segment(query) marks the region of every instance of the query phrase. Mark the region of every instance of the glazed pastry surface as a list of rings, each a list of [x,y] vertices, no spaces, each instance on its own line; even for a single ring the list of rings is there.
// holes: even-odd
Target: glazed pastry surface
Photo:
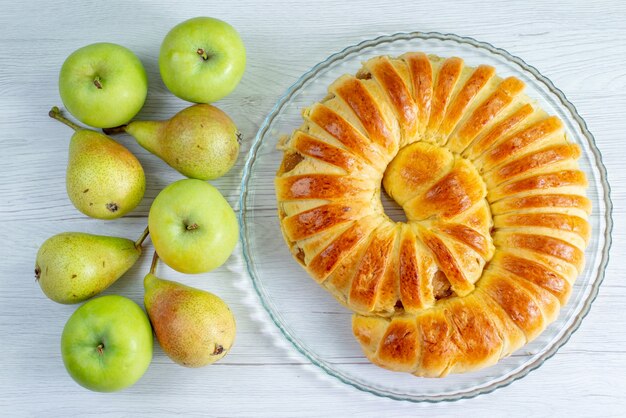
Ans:
[[[467,67],[461,58],[442,58],[417,52],[394,58],[382,56],[368,60],[355,75],[343,75],[329,86],[327,97],[303,110],[304,123],[278,146],[285,153],[275,181],[279,217],[283,235],[295,259],[309,275],[354,313],[352,325],[355,336],[369,360],[385,368],[433,378],[490,366],[539,335],[556,317],[561,306],[567,302],[573,282],[584,266],[584,252],[591,232],[587,219],[592,206],[585,196],[586,176],[578,167],[579,147],[569,142],[560,119],[547,114],[523,94],[524,82],[512,77],[501,79],[491,66]],[[394,222],[385,214],[380,198],[381,188],[403,208],[408,222]]]

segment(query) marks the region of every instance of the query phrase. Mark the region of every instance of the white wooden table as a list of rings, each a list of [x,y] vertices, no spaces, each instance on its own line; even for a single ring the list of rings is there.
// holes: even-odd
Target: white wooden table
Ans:
[[[402,416],[411,415],[450,416],[626,416],[626,289],[621,268],[626,255],[624,219],[626,198],[626,3],[617,0],[550,4],[541,1],[505,2],[373,1],[258,2],[154,1],[129,2],[63,1],[3,2],[0,11],[0,293],[0,416],[57,416],[92,415],[115,416],[205,415],[226,416]],[[248,50],[248,66],[242,82],[233,94],[217,104],[234,118],[246,138],[236,168],[227,176],[214,182],[236,208],[242,167],[251,142],[261,122],[285,89],[310,67],[333,52],[369,37],[401,31],[430,31],[451,32],[489,42],[527,60],[561,88],[587,122],[605,158],[615,207],[613,245],[607,276],[589,315],[568,343],[541,368],[509,386],[471,400],[435,405],[392,401],[361,392],[328,377],[281,341],[280,333],[261,311],[259,301],[241,267],[240,248],[219,271],[199,276],[183,276],[162,266],[160,275],[217,293],[231,305],[239,324],[236,345],[224,361],[204,369],[186,369],[173,364],[157,346],[150,370],[135,387],[115,394],[92,393],[76,385],[64,370],[59,347],[62,327],[76,307],[59,305],[46,299],[32,277],[36,249],[49,236],[68,229],[136,238],[145,226],[150,203],[160,189],[181,176],[126,137],[120,138],[143,163],[149,181],[142,205],[130,215],[114,222],[89,219],[77,212],[66,197],[64,179],[70,130],[46,117],[50,106],[61,104],[57,88],[58,71],[66,56],[77,48],[96,41],[121,43],[137,53],[147,69],[151,91],[140,117],[165,119],[188,104],[171,96],[160,80],[157,64],[159,45],[166,32],[178,22],[197,15],[215,16],[230,22],[240,31]],[[126,295],[141,304],[143,295],[141,280],[148,268],[150,254],[145,254],[134,268],[106,292]]]

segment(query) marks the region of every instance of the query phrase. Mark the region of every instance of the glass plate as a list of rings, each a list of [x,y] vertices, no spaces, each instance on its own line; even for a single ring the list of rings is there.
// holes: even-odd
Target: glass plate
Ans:
[[[395,34],[365,41],[332,55],[305,74],[287,91],[264,121],[251,148],[243,175],[240,218],[244,257],[249,274],[263,305],[276,325],[295,348],[328,374],[363,391],[399,400],[436,402],[471,397],[492,391],[526,375],[554,354],[570,337],[588,311],[603,278],[610,244],[611,220],[611,205],[605,168],[593,137],[575,108],[553,84],[533,67],[505,51],[483,42],[450,34],[416,32]],[[275,149],[280,135],[289,134],[301,124],[301,109],[323,98],[330,83],[342,74],[354,74],[365,60],[378,55],[398,56],[407,51],[423,51],[444,57],[459,56],[470,66],[489,64],[495,67],[500,77],[514,75],[526,83],[526,93],[533,98],[550,114],[558,115],[563,121],[571,139],[583,148],[580,166],[587,174],[589,183],[588,196],[593,201],[593,213],[590,219],[593,233],[586,254],[586,267],[576,282],[570,300],[558,317],[538,338],[498,364],[472,373],[448,376],[441,379],[427,379],[385,370],[368,362],[351,332],[351,312],[339,305],[332,296],[314,282],[292,258],[282,237],[278,221],[273,180],[283,154]]]

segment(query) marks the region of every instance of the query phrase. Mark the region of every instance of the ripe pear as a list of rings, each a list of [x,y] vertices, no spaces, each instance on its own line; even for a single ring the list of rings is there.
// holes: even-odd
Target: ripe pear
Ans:
[[[142,166],[135,156],[126,148],[109,137],[101,133],[81,127],[71,122],[62,116],[59,109],[55,107],[49,112],[49,116],[60,121],[73,128],[75,132],[71,139],[66,176],[66,187],[69,198],[77,209],[86,215],[100,219],[113,219],[121,217],[135,208],[142,200],[145,190],[145,176]]]
[[[168,120],[160,121],[133,121],[126,125],[116,128],[103,130],[108,134],[116,133],[123,131],[133,136],[140,145],[163,160],[169,165],[187,177],[203,180],[215,179],[227,173],[235,163],[238,155],[241,135],[235,124],[226,113],[209,104],[196,104],[181,111]]]
[[[144,286],[145,290],[144,303],[156,337],[163,350],[174,362],[187,367],[200,367],[214,363],[226,355],[233,343],[236,331],[235,319],[227,304],[216,295],[175,282],[161,279],[155,276],[152,271],[144,277]]]
[[[79,303],[99,293],[110,286],[130,268],[137,260],[142,252],[141,243],[145,237],[146,231],[138,242],[123,238],[104,236],[75,232],[68,232],[56,235],[48,239],[41,245],[36,258],[35,272],[36,278],[43,291],[49,298],[58,303],[67,304]]]

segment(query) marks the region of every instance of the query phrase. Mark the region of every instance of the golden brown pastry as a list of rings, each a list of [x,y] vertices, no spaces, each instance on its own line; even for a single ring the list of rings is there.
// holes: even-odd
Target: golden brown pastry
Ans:
[[[573,282],[583,267],[584,253],[590,233],[587,217],[592,207],[585,195],[586,177],[578,167],[579,147],[568,141],[561,121],[538,108],[522,91],[525,85],[515,77],[500,79],[491,66],[466,67],[459,57],[445,59],[420,53],[409,53],[397,58],[382,56],[368,60],[355,76],[345,74],[330,85],[327,97],[303,111],[304,124],[278,145],[285,153],[275,181],[282,233],[295,258],[313,278],[353,312],[353,332],[371,362],[389,369],[430,377],[475,370],[493,364],[535,338],[557,316],[561,306],[567,302]],[[394,222],[385,215],[380,198],[380,185],[406,212],[407,223]]]

